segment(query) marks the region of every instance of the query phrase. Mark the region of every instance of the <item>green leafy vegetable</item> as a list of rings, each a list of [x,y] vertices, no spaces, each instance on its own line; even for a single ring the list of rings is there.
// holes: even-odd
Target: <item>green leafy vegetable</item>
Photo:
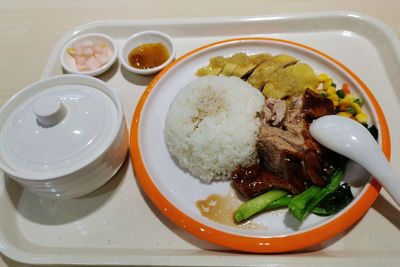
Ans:
[[[329,194],[316,206],[311,210],[311,212],[317,215],[322,216],[329,216],[335,214],[346,206],[352,201],[354,197],[353,196],[349,185],[345,183],[340,186],[333,192]]]
[[[292,195],[288,195],[274,201],[264,208],[264,211],[269,210],[283,208],[287,207],[292,198]]]
[[[295,196],[290,195],[286,192],[282,190],[271,190],[244,203],[237,210],[234,215],[236,222],[241,222],[262,211],[287,207],[296,219],[302,222],[304,219],[310,212],[322,216],[328,216],[337,212],[350,203],[353,198],[350,188],[347,184],[340,185],[344,175],[342,168],[339,168],[331,178],[329,184],[323,188],[313,185],[303,192]]]
[[[317,186],[312,186],[308,188],[308,189],[292,198],[288,205],[288,207],[292,214],[300,221],[302,221],[306,212],[306,208],[308,203],[321,191],[321,188]]]
[[[250,200],[242,204],[235,213],[234,216],[236,222],[241,222],[249,218],[255,214],[261,211],[271,203],[276,200],[285,196],[289,194],[285,191],[281,190],[271,190]]]
[[[289,209],[292,213],[300,222],[303,221],[307,214],[315,207],[328,195],[333,192],[339,187],[342,180],[344,174],[342,170],[338,169],[331,179],[329,184],[325,187],[321,189],[320,187],[312,186],[308,189],[302,193],[296,196],[290,201],[288,205]]]
[[[375,127],[377,126],[372,125],[374,126],[369,127],[368,129],[371,134],[374,138],[376,141],[378,138],[379,133],[377,128]]]

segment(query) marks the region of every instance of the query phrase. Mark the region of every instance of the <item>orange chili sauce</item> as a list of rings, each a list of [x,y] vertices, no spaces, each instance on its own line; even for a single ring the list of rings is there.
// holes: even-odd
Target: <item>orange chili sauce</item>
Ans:
[[[129,53],[128,57],[129,65],[135,68],[140,69],[148,69],[156,67],[162,65],[168,59],[170,55],[168,50],[163,44],[159,43],[148,43],[139,46],[135,48]]]

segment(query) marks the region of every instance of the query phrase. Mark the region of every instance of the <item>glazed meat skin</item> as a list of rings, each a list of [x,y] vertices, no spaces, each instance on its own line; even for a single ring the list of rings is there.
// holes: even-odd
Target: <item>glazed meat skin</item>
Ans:
[[[298,97],[292,97],[287,101],[283,100],[271,99],[266,100],[263,120],[257,142],[257,148],[261,162],[263,167],[254,167],[252,175],[243,175],[248,169],[244,168],[240,168],[235,171],[232,176],[234,185],[239,192],[248,197],[253,197],[266,191],[272,188],[285,189],[293,194],[297,194],[303,191],[311,184],[322,186],[326,184],[325,178],[332,175],[337,165],[338,155],[318,144],[311,136],[309,130],[309,126],[313,119],[326,115],[334,114],[334,107],[332,101],[313,92],[307,89],[303,95]],[[253,174],[258,172],[258,176]]]
[[[243,195],[249,198],[263,193],[268,190],[273,188],[282,189],[291,192],[292,194],[296,194],[300,193],[289,181],[280,176],[276,175],[262,167],[259,163],[255,165],[250,167],[240,167],[235,170],[232,174],[233,184],[236,189]]]

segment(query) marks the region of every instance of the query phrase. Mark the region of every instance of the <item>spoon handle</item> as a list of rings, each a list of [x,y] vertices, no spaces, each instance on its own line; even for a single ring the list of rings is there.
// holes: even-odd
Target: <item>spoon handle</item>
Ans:
[[[357,139],[361,145],[358,149],[348,149],[344,154],[353,161],[357,162],[367,170],[374,178],[378,180],[397,204],[400,207],[400,179],[396,176],[381,149],[375,141],[370,135],[366,135]]]
[[[371,161],[369,164],[363,164],[365,169],[376,179],[379,181],[393,199],[400,207],[400,179],[396,176],[391,167],[389,163],[382,153],[377,154],[375,157],[374,161],[371,165]]]

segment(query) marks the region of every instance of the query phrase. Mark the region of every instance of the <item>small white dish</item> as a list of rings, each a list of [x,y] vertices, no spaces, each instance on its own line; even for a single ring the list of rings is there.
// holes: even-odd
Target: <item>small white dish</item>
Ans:
[[[97,33],[88,33],[90,34],[85,34],[78,37],[72,40],[65,44],[60,55],[60,61],[62,66],[68,73],[75,74],[82,74],[92,76],[96,76],[101,74],[108,70],[112,66],[116,59],[118,54],[118,50],[116,45],[114,41],[108,36],[103,34]],[[91,41],[97,44],[105,44],[109,47],[110,53],[110,59],[103,65],[93,70],[81,71],[77,68],[77,65],[74,57],[69,54],[67,50],[68,48],[72,48],[74,44],[76,44],[79,42],[84,42],[87,41]]]
[[[36,82],[22,90],[8,101],[0,110],[0,168],[10,177],[35,194],[48,198],[71,198],[81,196],[94,190],[106,183],[117,171],[124,161],[128,148],[128,133],[126,128],[122,106],[117,95],[111,87],[99,79],[83,75],[60,75]]]
[[[129,71],[136,74],[147,75],[153,74],[159,72],[174,60],[175,56],[175,47],[173,43],[171,38],[166,34],[158,31],[145,31],[134,34],[130,37],[125,43],[120,51],[119,58],[122,65]],[[160,43],[164,45],[167,49],[169,53],[169,58],[162,64],[156,67],[148,69],[141,69],[132,67],[129,63],[128,57],[131,51],[137,47],[144,44],[148,44],[151,43]]]

